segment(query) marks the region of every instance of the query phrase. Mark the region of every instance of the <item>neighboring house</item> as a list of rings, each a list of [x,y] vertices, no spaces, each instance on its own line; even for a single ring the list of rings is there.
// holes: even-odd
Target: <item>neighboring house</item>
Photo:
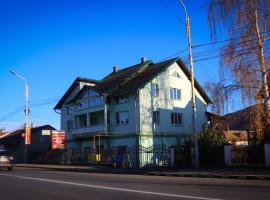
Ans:
[[[209,119],[211,126],[212,127],[223,131],[224,138],[229,142],[235,145],[248,145],[248,141],[252,140],[254,137],[255,131],[253,127],[252,126],[252,120],[254,120],[256,116],[256,105],[252,105],[243,109],[221,116],[216,115],[211,113],[208,113]]]
[[[28,162],[32,162],[36,160],[40,156],[41,156],[51,150],[51,136],[47,133],[51,133],[52,130],[56,129],[49,125],[43,125],[45,126],[40,126],[31,128],[31,144],[27,146],[27,160]],[[25,146],[25,140],[24,135],[25,131],[24,129],[20,129],[15,131],[14,131],[7,134],[3,137],[0,138],[0,146],[2,146],[13,154],[15,163],[23,163],[25,158],[24,150]],[[42,135],[45,133],[46,131],[46,135]]]
[[[76,78],[67,91],[54,108],[57,112],[61,111],[61,129],[66,131],[67,135],[67,147],[84,152],[88,149],[127,148],[134,146],[142,146],[148,148],[159,144],[169,146],[181,144],[186,135],[191,134],[192,122],[191,90],[190,77],[190,72],[182,61],[178,57],[158,63],[142,59],[140,63],[120,70],[116,67],[113,68],[113,72],[101,80],[96,80],[81,78]],[[196,123],[198,133],[207,121],[206,110],[210,100],[200,85],[195,80],[197,110],[196,115],[197,118]]]

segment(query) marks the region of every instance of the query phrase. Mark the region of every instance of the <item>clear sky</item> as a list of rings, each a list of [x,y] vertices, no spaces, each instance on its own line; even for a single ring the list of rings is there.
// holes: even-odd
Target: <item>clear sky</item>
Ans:
[[[142,56],[157,62],[175,53],[187,48],[187,43],[184,12],[177,0],[39,0],[0,0],[0,89],[1,93],[0,104],[0,128],[4,127],[9,130],[21,126],[24,122],[24,84],[22,80],[10,74],[8,70],[13,70],[28,79],[29,85],[30,121],[39,125],[50,124],[60,129],[60,116],[53,111],[54,106],[77,76],[100,79],[112,71],[112,66],[126,67],[138,63]],[[192,39],[194,45],[210,42],[210,36],[207,21],[207,11],[204,5],[204,0],[184,0],[188,11],[190,15]],[[215,80],[217,76],[218,61],[214,59],[195,63],[195,75],[198,81],[203,85],[206,81]],[[178,56],[186,58],[187,51]]]

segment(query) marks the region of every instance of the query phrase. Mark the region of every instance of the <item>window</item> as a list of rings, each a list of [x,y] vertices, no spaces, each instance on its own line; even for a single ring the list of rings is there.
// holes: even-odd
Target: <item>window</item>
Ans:
[[[104,124],[104,111],[100,111],[96,112],[93,112],[89,114],[90,122],[90,126],[100,125]]]
[[[173,77],[181,79],[181,78],[180,74],[176,71],[172,74]]]
[[[182,125],[182,113],[171,113],[171,124],[174,125]]]
[[[99,97],[100,98],[97,98],[89,99],[88,102],[89,107],[94,107],[104,105],[104,100],[103,99]]]
[[[77,110],[79,110],[86,109],[88,106],[88,102],[85,98],[84,100],[81,100],[76,103]]]
[[[160,111],[153,111],[153,123],[158,124],[160,124]]]
[[[119,104],[128,102],[128,96],[120,96],[116,97],[116,103]]]
[[[68,120],[67,123],[67,131],[69,131],[73,129],[73,120]]]
[[[181,90],[176,88],[171,88],[170,91],[170,95],[172,100],[180,100],[181,98]]]
[[[119,125],[128,124],[129,123],[129,119],[128,112],[118,112],[120,113],[116,113],[116,124]]]
[[[76,128],[82,128],[87,127],[87,114],[81,114],[83,115],[79,115],[75,116]]]
[[[158,96],[159,94],[159,89],[158,84],[152,84],[152,96]]]
[[[67,114],[73,114],[74,112],[74,108],[70,106],[66,106],[67,110]]]

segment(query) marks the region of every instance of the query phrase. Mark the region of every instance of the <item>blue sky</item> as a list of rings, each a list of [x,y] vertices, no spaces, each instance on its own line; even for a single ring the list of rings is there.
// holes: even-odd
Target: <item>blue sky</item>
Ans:
[[[60,116],[54,112],[53,108],[57,102],[77,76],[99,79],[111,72],[113,66],[126,67],[138,63],[143,56],[156,62],[184,49],[187,48],[187,42],[184,19],[184,14],[178,0],[94,0],[0,0],[0,82],[1,86],[0,111],[0,126],[10,130],[18,127],[24,123],[24,82],[7,71],[14,70],[29,80],[30,121],[40,125],[48,123],[60,129]],[[190,14],[192,38],[193,45],[210,42],[210,36],[207,21],[207,11],[204,6],[204,0],[189,1],[185,0],[186,6]],[[207,81],[217,80],[218,61],[214,59],[195,63],[195,76],[202,85]],[[183,52],[179,57],[186,57],[187,52]]]

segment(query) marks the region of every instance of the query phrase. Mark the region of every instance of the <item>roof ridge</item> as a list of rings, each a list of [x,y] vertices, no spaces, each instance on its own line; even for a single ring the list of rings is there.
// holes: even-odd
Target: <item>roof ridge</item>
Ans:
[[[115,87],[110,90],[109,93],[111,93],[123,86],[123,85],[127,83],[136,77],[142,72],[152,63],[154,62],[152,60],[148,60],[150,61],[147,61],[138,65],[138,66],[141,65],[142,65],[141,70],[139,68],[139,71],[134,72],[121,83],[120,83]],[[135,76],[133,76],[131,75],[135,74]]]

